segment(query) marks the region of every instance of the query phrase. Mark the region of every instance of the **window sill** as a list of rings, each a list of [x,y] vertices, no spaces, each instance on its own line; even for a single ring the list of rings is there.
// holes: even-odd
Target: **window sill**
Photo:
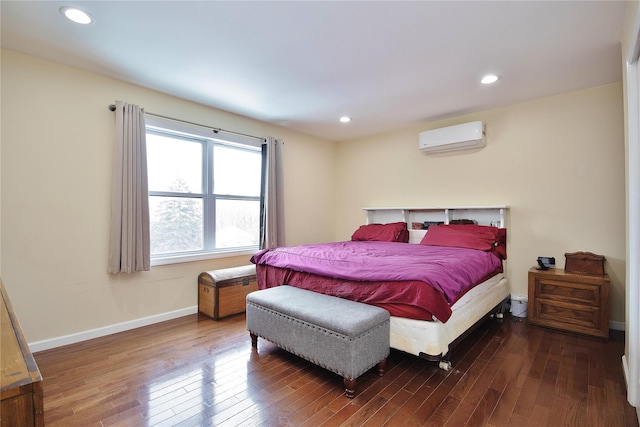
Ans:
[[[251,256],[258,252],[258,249],[243,249],[239,250],[234,250],[215,252],[183,255],[167,257],[151,258],[151,267],[156,266],[174,264],[198,261],[221,258],[240,256],[246,255]]]

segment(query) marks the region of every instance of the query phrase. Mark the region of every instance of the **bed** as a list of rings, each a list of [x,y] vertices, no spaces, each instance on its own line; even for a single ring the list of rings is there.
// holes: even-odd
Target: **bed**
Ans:
[[[509,301],[509,284],[504,272],[506,248],[505,206],[473,208],[389,208],[367,210],[367,223],[356,230],[349,241],[268,249],[259,252],[250,259],[255,263],[259,289],[263,289],[284,284],[382,307],[391,313],[390,347],[431,360],[441,360],[440,366],[446,369],[450,366],[447,357],[451,347],[461,340],[471,329],[487,316],[498,311]],[[377,215],[385,218],[402,220],[384,223],[371,222]],[[401,217],[389,216],[391,211],[400,212]],[[463,219],[455,219],[456,214],[467,217]],[[474,214],[481,220],[473,219]]]

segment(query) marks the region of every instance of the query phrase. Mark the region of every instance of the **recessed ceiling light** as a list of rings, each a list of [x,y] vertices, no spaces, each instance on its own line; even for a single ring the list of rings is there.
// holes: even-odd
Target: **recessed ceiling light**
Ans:
[[[498,80],[498,76],[491,74],[487,75],[486,75],[481,79],[481,83],[484,84],[490,84],[494,83]]]
[[[344,116],[340,118],[339,121],[343,123],[348,123],[352,120],[351,118],[347,116]]]
[[[79,9],[72,7],[67,6],[60,8],[60,12],[68,19],[76,23],[85,25],[93,23],[94,21],[93,17],[87,13]]]

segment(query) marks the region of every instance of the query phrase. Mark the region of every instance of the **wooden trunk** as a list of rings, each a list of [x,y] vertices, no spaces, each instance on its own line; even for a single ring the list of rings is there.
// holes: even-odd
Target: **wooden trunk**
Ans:
[[[258,289],[255,268],[255,264],[239,267],[215,270],[201,273],[198,278],[199,290],[198,303],[199,311],[215,320],[231,315],[241,313],[246,310],[246,295]]]
[[[605,274],[604,269],[604,265],[605,257],[588,252],[576,252],[572,253],[566,253],[565,271],[566,273],[581,274],[596,275],[601,276]]]

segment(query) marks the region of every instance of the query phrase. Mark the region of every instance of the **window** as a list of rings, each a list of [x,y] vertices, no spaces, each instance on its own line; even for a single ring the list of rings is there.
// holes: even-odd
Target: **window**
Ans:
[[[257,250],[259,246],[262,163],[261,149],[259,143],[236,142],[239,138],[227,139],[220,138],[209,129],[191,129],[187,132],[173,124],[153,125],[157,120],[147,120],[147,153],[152,261],[156,264],[186,260],[209,258],[216,255]],[[205,136],[209,133],[216,137]]]

